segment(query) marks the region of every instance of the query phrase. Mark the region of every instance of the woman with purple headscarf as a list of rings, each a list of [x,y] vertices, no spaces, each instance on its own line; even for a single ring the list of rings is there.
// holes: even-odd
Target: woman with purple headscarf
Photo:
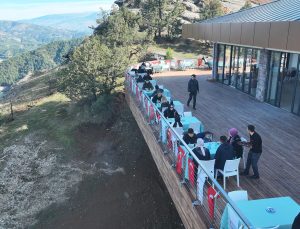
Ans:
[[[241,158],[243,155],[243,147],[241,143],[241,139],[239,135],[238,134],[238,130],[235,128],[231,128],[229,131],[229,138],[228,142],[232,145],[234,152],[234,156],[237,158]]]

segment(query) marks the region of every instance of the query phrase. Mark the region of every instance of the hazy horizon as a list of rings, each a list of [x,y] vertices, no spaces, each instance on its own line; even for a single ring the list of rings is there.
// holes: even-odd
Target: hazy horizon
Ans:
[[[114,0],[98,0],[100,1],[92,0],[26,0],[28,1],[20,0],[0,0],[0,20],[19,20],[30,19],[44,16],[48,15],[59,14],[86,13],[98,12],[100,8],[105,9],[110,9],[111,5],[113,4]]]

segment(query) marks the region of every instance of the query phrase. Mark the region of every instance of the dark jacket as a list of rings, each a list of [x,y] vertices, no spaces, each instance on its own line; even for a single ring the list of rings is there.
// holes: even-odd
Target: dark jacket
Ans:
[[[148,89],[149,90],[153,90],[154,88],[151,82],[144,82],[142,89],[144,90]]]
[[[230,160],[234,159],[233,147],[228,143],[222,143],[218,148],[215,155],[215,169],[219,169],[223,171],[226,160]]]
[[[159,97],[157,93],[154,97],[153,95],[152,102],[156,104],[157,102],[161,102],[162,97],[163,95]]]
[[[137,83],[144,83],[144,80],[140,74],[139,76],[136,80]]]
[[[196,94],[195,93],[199,92],[199,88],[198,81],[195,79],[190,79],[188,85],[188,92],[192,93]]]
[[[148,81],[152,80],[152,77],[148,74],[143,77],[143,78],[145,81],[148,80],[150,80]]]
[[[199,160],[203,160],[207,161],[205,160],[210,160],[210,151],[206,148],[204,147],[205,152],[205,156],[204,157],[201,151],[201,148],[199,147],[197,147],[193,149],[193,151]]]
[[[250,135],[250,142],[251,146],[250,151],[254,152],[255,153],[262,153],[262,140],[259,134],[255,132],[254,133],[253,135]]]
[[[172,111],[170,108],[167,108],[164,112],[164,117],[167,118],[175,118],[175,114],[176,110],[175,111],[174,107]]]
[[[232,138],[231,136],[228,141],[230,144],[231,142],[232,148],[233,146],[234,156],[237,158],[241,158],[243,155],[243,146],[238,144],[241,143],[241,139],[239,135],[237,135]]]
[[[197,140],[197,137],[195,133],[193,136],[194,137],[191,137],[187,134],[189,133],[185,133],[183,137],[183,141],[184,140],[186,144],[196,144]]]
[[[213,141],[209,138],[205,137],[208,132],[206,130],[205,132],[201,132],[197,134],[197,138],[199,138],[203,139],[204,143],[211,142]]]

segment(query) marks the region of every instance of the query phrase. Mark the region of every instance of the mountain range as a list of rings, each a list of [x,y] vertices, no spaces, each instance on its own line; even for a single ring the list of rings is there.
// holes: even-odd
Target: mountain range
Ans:
[[[17,55],[27,51],[33,50],[41,46],[49,43],[55,41],[64,40],[68,40],[85,36],[86,34],[81,32],[65,30],[57,29],[50,27],[43,26],[17,22],[13,21],[0,21],[0,60],[6,59]]]
[[[88,27],[95,26],[96,24],[96,20],[98,17],[98,13],[96,12],[88,12],[86,13],[62,14],[60,14],[48,15],[36,18],[25,20],[20,21],[18,22],[33,24],[37,25],[50,27],[58,29],[66,30],[70,30],[80,32],[87,34],[92,34],[92,30]]]

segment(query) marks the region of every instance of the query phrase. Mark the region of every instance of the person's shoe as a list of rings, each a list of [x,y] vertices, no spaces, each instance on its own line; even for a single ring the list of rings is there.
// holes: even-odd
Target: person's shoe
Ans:
[[[254,175],[249,178],[253,179],[259,179],[259,176],[255,175]]]
[[[197,110],[195,109],[197,108],[193,107],[194,110]]]
[[[242,172],[238,175],[244,176],[248,176],[249,174],[250,173]]]

